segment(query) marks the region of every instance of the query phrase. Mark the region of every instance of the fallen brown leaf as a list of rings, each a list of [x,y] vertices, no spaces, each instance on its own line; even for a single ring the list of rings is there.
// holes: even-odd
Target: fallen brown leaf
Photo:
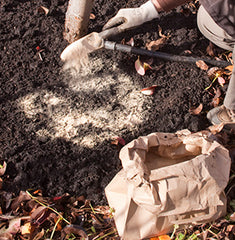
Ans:
[[[226,73],[224,74],[231,75],[233,70],[233,65],[228,65],[230,66],[225,67],[225,70],[228,70],[228,73],[224,72]]]
[[[208,77],[212,79],[214,78],[216,74],[221,74],[221,69],[220,69],[217,67],[213,67],[211,68],[207,71],[207,73]]]
[[[219,105],[220,101],[221,92],[219,88],[215,88],[217,89],[214,89],[214,92],[215,94],[212,100],[211,104],[213,107],[217,107]]]
[[[7,209],[10,207],[12,200],[12,194],[11,192],[1,191],[0,194],[1,197],[3,201],[2,200],[1,207]]]
[[[4,161],[2,165],[0,165],[0,176],[4,175],[5,171],[6,171],[7,163]]]
[[[189,113],[193,115],[199,115],[201,112],[203,108],[203,104],[201,102],[198,107],[192,107],[189,109]]]
[[[145,63],[141,62],[141,61],[139,57],[138,58],[135,62],[135,68],[138,74],[142,75],[141,76],[145,75],[145,73],[148,69],[152,69],[152,68],[148,63],[144,62]]]
[[[46,207],[44,206],[40,206],[34,210],[31,214],[31,217],[30,215],[32,225],[36,225],[37,226],[41,225],[44,221],[46,221],[50,214],[50,210]]]
[[[235,226],[231,224],[227,226],[226,230],[227,232],[231,232],[235,231]]]
[[[224,78],[219,76],[217,79],[219,84],[223,87],[225,83],[226,82]]]
[[[46,16],[49,12],[49,9],[43,6],[39,6],[41,7],[38,7],[38,12],[46,13],[45,14]]]
[[[134,44],[134,38],[133,37],[128,41],[127,42],[125,38],[122,39],[121,44],[126,45],[124,44],[132,46],[133,48]]]
[[[0,235],[0,240],[13,240],[13,238],[12,234],[8,233],[3,233],[1,234]]]
[[[209,67],[208,66],[203,60],[198,60],[196,63],[197,67],[198,67],[203,70],[208,70]]]
[[[88,240],[88,237],[84,229],[81,227],[77,225],[71,224],[72,225],[68,225],[62,229],[61,234],[61,239],[64,239],[67,235],[74,234],[79,235],[81,237],[83,238],[81,239]]]
[[[153,85],[153,86],[145,88],[139,91],[141,91],[141,93],[143,93],[145,95],[153,95],[157,86],[158,85]]]
[[[211,41],[206,49],[207,54],[212,57],[215,56],[214,51],[214,45]]]
[[[162,29],[160,25],[158,25],[158,33],[160,37],[165,38],[169,38],[170,36],[170,34],[166,35],[165,36],[162,32]]]
[[[89,18],[92,20],[93,20],[97,17],[92,13],[91,13]]]
[[[146,43],[146,46],[148,50],[152,51],[156,51],[163,47],[166,43],[167,39],[168,38],[164,38],[162,37],[154,41],[152,41],[148,43]]]
[[[171,237],[168,235],[163,235],[159,236],[150,238],[150,240],[171,240]]]
[[[8,221],[8,227],[6,228],[5,226],[0,229],[0,234],[5,233],[15,234],[20,230],[21,224],[21,218],[17,217],[14,218]]]
[[[125,144],[125,140],[123,138],[119,137],[115,136],[117,137],[112,138],[114,139],[111,143],[111,144],[116,145],[120,144],[124,146]]]
[[[133,48],[134,44],[134,39],[132,37],[130,40],[126,42],[126,44],[132,46]]]
[[[37,233],[35,237],[34,236],[33,240],[39,240],[43,238],[45,230],[44,232],[44,229],[41,230],[41,231]]]
[[[11,205],[11,209],[14,211],[18,208],[19,208],[22,202],[27,201],[31,199],[29,195],[24,191],[20,191],[20,192],[19,196],[14,199]]]
[[[30,234],[31,228],[31,223],[30,222],[26,222],[25,224],[21,226],[20,230],[22,235],[25,235]]]
[[[235,221],[235,212],[231,214],[230,219],[230,220]]]

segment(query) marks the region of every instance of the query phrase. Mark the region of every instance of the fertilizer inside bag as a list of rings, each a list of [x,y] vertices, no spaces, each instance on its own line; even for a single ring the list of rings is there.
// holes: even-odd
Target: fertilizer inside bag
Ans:
[[[105,189],[106,196],[110,206],[115,210],[114,220],[119,234],[123,239],[142,239],[148,237],[164,234],[173,230],[174,225],[177,224],[181,227],[187,227],[191,225],[212,221],[222,216],[226,213],[226,198],[224,193],[224,189],[228,183],[231,161],[228,150],[217,142],[209,140],[201,133],[197,133],[191,134],[187,129],[174,134],[170,133],[153,133],[144,137],[140,137],[123,147],[120,153],[120,157],[123,168],[113,179]]]

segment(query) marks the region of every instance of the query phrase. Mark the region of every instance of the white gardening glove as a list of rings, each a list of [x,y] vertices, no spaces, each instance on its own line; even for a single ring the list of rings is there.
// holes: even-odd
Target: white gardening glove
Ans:
[[[159,14],[151,0],[149,0],[149,1],[137,8],[132,8],[120,9],[116,15],[112,18],[104,25],[103,30],[105,30],[111,28],[116,25],[120,24],[122,24],[118,26],[118,32],[122,32],[126,30],[131,29],[144,23],[152,20],[160,16],[159,15]]]

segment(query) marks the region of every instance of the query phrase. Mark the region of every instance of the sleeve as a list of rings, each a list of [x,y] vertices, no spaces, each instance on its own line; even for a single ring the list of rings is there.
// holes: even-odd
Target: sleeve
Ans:
[[[190,2],[190,0],[152,0],[152,2],[156,7],[156,8],[160,6],[160,8],[164,11],[170,11],[170,10],[175,8],[176,7],[184,4],[188,2]]]

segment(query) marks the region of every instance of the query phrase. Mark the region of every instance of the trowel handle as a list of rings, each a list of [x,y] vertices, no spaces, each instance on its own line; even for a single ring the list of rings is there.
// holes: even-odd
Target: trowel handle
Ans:
[[[152,51],[140,48],[133,47],[128,45],[119,44],[115,42],[108,41],[104,41],[104,47],[105,49],[121,51],[122,52],[131,53],[139,55],[145,56],[162,59],[165,60],[181,62],[194,63],[195,63],[200,60],[202,60],[207,63],[216,66],[221,67],[225,67],[229,65],[231,65],[231,63],[226,61],[219,61],[211,59],[204,59],[199,57],[183,56],[176,55],[162,52],[158,51]]]
[[[103,31],[99,33],[99,36],[104,39],[105,39],[118,34],[120,33],[120,29],[118,27],[114,27]]]

